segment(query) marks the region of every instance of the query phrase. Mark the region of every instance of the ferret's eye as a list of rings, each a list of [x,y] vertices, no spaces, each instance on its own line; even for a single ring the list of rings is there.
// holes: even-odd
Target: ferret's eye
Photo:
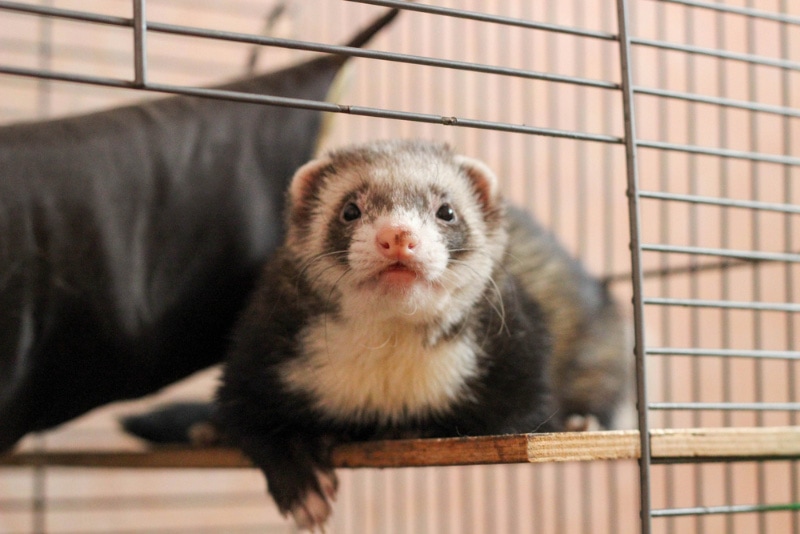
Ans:
[[[361,217],[361,212],[359,208],[356,204],[352,202],[348,202],[343,208],[341,214],[341,219],[345,222],[351,222]]]
[[[450,204],[444,203],[439,208],[436,213],[436,217],[446,222],[452,222],[455,218],[455,212]]]

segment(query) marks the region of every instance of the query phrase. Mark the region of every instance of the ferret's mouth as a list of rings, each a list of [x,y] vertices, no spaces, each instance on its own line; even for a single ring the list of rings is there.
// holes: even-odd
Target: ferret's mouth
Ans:
[[[416,272],[415,270],[406,264],[401,262],[397,262],[392,264],[385,268],[383,272],[394,272],[398,271],[403,272]]]
[[[379,278],[385,282],[398,285],[408,285],[421,278],[420,273],[408,265],[401,262],[395,262],[379,272]]]

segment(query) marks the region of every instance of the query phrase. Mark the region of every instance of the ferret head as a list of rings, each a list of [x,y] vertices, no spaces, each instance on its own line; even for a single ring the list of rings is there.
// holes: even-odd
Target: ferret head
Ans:
[[[433,321],[449,323],[442,315],[457,316],[483,294],[504,251],[507,238],[503,224],[503,207],[495,175],[481,162],[454,154],[446,145],[406,141],[373,143],[335,151],[300,168],[294,176],[289,192],[289,230],[286,245],[296,259],[305,279],[320,295],[337,300],[342,315],[395,319],[418,323]]]

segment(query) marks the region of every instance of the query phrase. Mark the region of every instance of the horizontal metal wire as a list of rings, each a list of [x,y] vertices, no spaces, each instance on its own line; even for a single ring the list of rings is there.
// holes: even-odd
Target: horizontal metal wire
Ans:
[[[642,198],[670,201],[685,202],[695,204],[700,204],[724,207],[743,208],[753,210],[767,211],[790,214],[800,214],[800,205],[761,202],[755,201],[702,196],[650,191],[639,191],[638,195]]]
[[[731,149],[704,147],[656,141],[642,140],[637,140],[635,144],[639,147],[673,151],[730,158],[797,166],[800,165],[800,157],[750,152]]]
[[[530,29],[534,29],[583,37],[605,40],[618,40],[617,34],[608,32],[590,30],[525,20],[513,17],[508,17],[458,9],[419,4],[401,0],[345,0],[350,2],[380,6],[452,17]]]
[[[9,1],[4,0],[0,0],[0,9],[15,12],[45,16],[85,22],[126,27],[133,27],[133,18],[115,16],[53,7],[49,6],[35,5]]]
[[[336,104],[316,101],[229,91],[225,90],[152,83],[139,87],[133,81],[68,73],[61,73],[16,67],[0,66],[0,74],[5,74],[121,88],[134,88],[154,92],[210,98],[232,101],[288,107],[379,118],[386,118],[417,122],[517,133],[539,135],[560,138],[618,144],[622,143],[621,138],[602,134],[596,134],[536,127],[531,126],[447,116],[398,111],[367,107]]]
[[[172,35],[213,39],[222,41],[314,52],[326,53],[426,66],[536,80],[613,90],[621,88],[618,83],[572,76],[560,75],[522,69],[404,54],[325,44],[210,29],[206,29],[154,22],[147,22],[147,31]],[[113,17],[43,6],[33,6],[0,0],[0,9],[8,9],[14,11],[124,27],[134,27],[134,19],[122,17]]]
[[[706,349],[684,348],[666,348],[658,347],[656,348],[646,348],[645,353],[649,355],[682,356],[734,358],[763,359],[794,360],[800,360],[800,351],[751,350],[731,349]]]
[[[745,301],[711,300],[651,297],[643,299],[644,304],[649,305],[694,307],[705,308],[732,309],[758,311],[800,312],[800,304],[792,303],[780,303]]]
[[[768,113],[791,117],[800,117],[800,109],[759,103],[697,94],[663,89],[643,87],[639,86],[633,88],[634,93],[651,96],[681,100],[693,102],[710,104],[728,108],[734,108],[752,111]]]
[[[655,0],[664,3],[678,4],[693,7],[741,15],[751,18],[756,18],[797,25],[800,25],[800,18],[792,15],[767,11],[729,5],[717,4],[694,0]]]
[[[643,38],[631,38],[631,43],[635,45],[644,46],[705,56],[714,57],[721,59],[733,60],[742,62],[791,70],[800,70],[800,63],[784,59],[732,52],[722,50],[682,44]]]
[[[678,4],[693,7],[741,15],[751,18],[756,18],[797,25],[800,25],[800,18],[792,15],[767,11],[729,5],[711,3],[694,0],[655,0],[664,3]]]
[[[231,69],[230,58],[224,59],[207,56],[201,57],[183,57],[176,55],[171,55],[168,51],[156,52],[150,51],[148,57],[152,63],[157,63],[159,70],[175,73],[186,73],[196,75],[198,71],[208,71],[213,72],[218,69]],[[79,43],[69,43],[59,44],[58,51],[59,58],[80,61],[90,57],[93,65],[110,65],[116,67],[122,64],[129,64],[131,60],[130,48],[106,48],[101,55],[97,55],[97,48],[86,41]],[[0,51],[21,54],[33,54],[36,44],[33,35],[30,40],[12,39],[7,39],[0,35]],[[7,102],[0,102],[1,105]]]
[[[182,36],[208,38],[226,41],[307,51],[328,53],[426,66],[497,75],[562,83],[604,89],[616,90],[620,88],[618,83],[572,76],[559,75],[523,69],[420,56],[334,45],[330,45],[217,30],[212,30],[161,23],[149,22],[148,31]]]
[[[785,511],[796,511],[800,510],[800,503],[790,503],[786,504],[770,504],[748,505],[727,505],[700,507],[661,509],[651,510],[651,517],[673,517],[697,515],[735,514],[740,513],[772,512]]]
[[[784,403],[752,402],[746,403],[724,402],[715,403],[709,402],[662,402],[648,404],[649,409],[654,410],[697,411],[796,411],[800,411],[800,403]]]
[[[648,252],[673,253],[694,255],[715,256],[748,260],[771,261],[793,263],[800,263],[800,254],[743,250],[722,249],[716,248],[668,245],[656,244],[641,244],[641,250]]]
[[[740,268],[762,263],[766,260],[754,259],[733,258],[716,261],[711,261],[673,266],[665,267],[649,268],[642,271],[642,277],[645,279],[684,275],[690,273],[696,274],[702,272],[726,270],[733,268]],[[630,271],[625,271],[606,275],[603,279],[610,282],[630,282],[631,276]]]
[[[66,18],[71,18],[77,21],[95,22],[118,25],[129,25],[123,21],[131,21],[129,17],[111,16],[82,11],[51,7],[46,5],[35,5],[7,0],[1,0],[0,9],[32,14],[36,14]],[[232,13],[229,3],[222,4],[212,1],[199,2],[195,0],[170,0],[169,4],[172,8],[179,4],[182,9],[189,7],[193,12],[201,11],[210,12],[215,16],[222,13],[228,16],[234,16],[244,19],[250,19],[263,16],[265,12],[263,2],[253,2],[246,4],[236,1],[236,11]]]

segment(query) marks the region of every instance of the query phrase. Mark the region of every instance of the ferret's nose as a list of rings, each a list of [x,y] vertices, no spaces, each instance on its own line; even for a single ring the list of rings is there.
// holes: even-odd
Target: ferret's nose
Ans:
[[[395,260],[403,260],[413,257],[418,242],[417,238],[411,230],[406,227],[400,226],[385,226],[378,231],[376,237],[376,242],[379,252],[388,258]]]

